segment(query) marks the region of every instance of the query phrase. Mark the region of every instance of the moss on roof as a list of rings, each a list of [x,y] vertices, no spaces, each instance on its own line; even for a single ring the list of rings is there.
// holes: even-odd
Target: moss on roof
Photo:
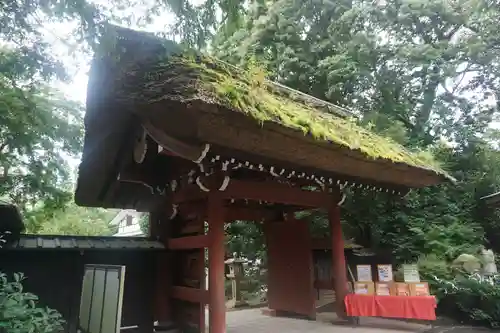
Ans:
[[[267,122],[273,122],[311,136],[317,140],[329,142],[339,146],[360,152],[368,158],[377,159],[384,159],[394,163],[403,163],[416,167],[430,170],[449,178],[428,152],[411,152],[389,138],[382,137],[359,125],[352,119],[343,118],[320,110],[311,103],[300,101],[291,94],[284,94],[266,80],[263,72],[257,68],[243,71],[210,57],[188,54],[170,56],[145,63],[133,65],[124,70],[125,78],[118,78],[122,84],[131,84],[135,86],[125,90],[128,95],[138,92],[150,104],[166,99],[177,100],[187,102],[195,100],[201,100],[208,103],[222,105],[229,109],[242,113],[258,121],[261,125]]]

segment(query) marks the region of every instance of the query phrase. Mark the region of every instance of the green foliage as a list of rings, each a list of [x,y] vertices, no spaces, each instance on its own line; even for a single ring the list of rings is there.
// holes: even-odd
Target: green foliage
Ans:
[[[0,107],[0,198],[7,198],[26,213],[42,207],[49,210],[63,206],[71,198],[70,172],[66,158],[75,156],[80,150],[83,130],[81,123],[81,106],[66,99],[37,80],[37,76],[29,63],[32,59],[21,54],[15,50],[0,48],[0,93],[2,100]]]
[[[458,179],[457,184],[441,186],[414,191],[403,200],[383,194],[366,193],[361,191],[353,192],[348,197],[343,214],[346,221],[345,232],[355,237],[357,242],[367,247],[391,249],[398,260],[405,262],[417,260],[421,255],[435,254],[448,261],[453,260],[461,253],[473,253],[479,245],[487,241],[498,253],[498,233],[499,227],[498,212],[479,201],[480,197],[494,191],[500,179],[497,168],[500,162],[500,153],[487,144],[480,143],[460,149],[452,150],[448,148],[435,149],[434,153],[447,165],[447,169]]]
[[[140,228],[144,236],[149,234],[149,214],[143,214],[140,218],[139,220]]]
[[[59,95],[40,85],[24,86],[18,75],[27,75],[27,73],[0,73],[0,92],[2,99],[0,106],[0,178],[0,197],[8,198],[22,210],[29,210],[42,201],[48,207],[56,207],[69,200],[69,174],[67,156],[74,156],[80,151],[82,134],[81,119],[81,109],[79,105],[65,100]],[[0,49],[0,66],[4,54]]]
[[[434,254],[425,256],[421,256],[416,263],[418,266],[420,275],[422,280],[430,283],[432,290],[436,285],[436,277],[443,280],[452,280],[455,276],[452,268],[450,264],[446,261],[440,258]]]
[[[32,214],[26,221],[26,228],[28,233],[59,235],[101,236],[112,236],[116,231],[116,227],[110,226],[109,223],[116,214],[116,210],[106,210],[99,208],[93,208],[79,207],[74,204],[67,204],[63,208],[49,214],[44,210],[40,211],[39,214]]]
[[[344,233],[366,247],[392,250],[399,262],[419,262],[423,276],[427,279],[434,275],[447,280],[451,279],[446,263],[461,253],[469,253],[485,241],[500,253],[500,215],[477,199],[500,188],[500,154],[498,150],[498,132],[490,130],[491,120],[497,118],[500,95],[500,35],[498,27],[500,11],[494,0],[424,1],[392,0],[378,2],[365,0],[318,2],[285,0],[271,1],[244,1],[210,0],[194,5],[187,0],[154,1],[142,19],[148,21],[166,6],[177,16],[168,31],[185,44],[210,50],[213,55],[236,65],[245,65],[251,59],[264,66],[269,78],[312,95],[355,110],[362,125],[405,146],[432,154],[457,180],[457,184],[418,190],[401,200],[384,194],[350,191],[342,213]],[[57,210],[70,200],[68,171],[62,160],[67,155],[74,156],[81,143],[80,107],[66,102],[45,87],[51,78],[67,79],[63,66],[51,53],[50,46],[42,40],[41,27],[48,21],[69,21],[77,19],[75,38],[92,46],[102,26],[111,18],[110,9],[132,8],[145,2],[115,0],[104,6],[91,5],[88,1],[57,2],[6,1],[0,5],[0,39],[5,42],[0,54],[0,198],[8,197],[21,206],[32,230],[48,230],[40,223],[42,217],[55,218]],[[450,291],[450,305],[463,304],[455,312],[475,323],[489,324],[499,321],[493,306],[495,291],[478,282],[464,281],[464,291]],[[243,223],[231,224],[227,231],[230,250],[249,257],[264,257],[264,243],[258,225]],[[242,101],[240,88],[231,81],[218,85],[219,92],[232,103]],[[323,214],[313,212],[313,232],[322,235],[328,227]],[[298,123],[304,131],[317,133],[307,116]],[[69,223],[58,230],[81,228]],[[484,299],[487,307],[478,307],[477,299]]]
[[[261,225],[251,221],[236,221],[226,226],[226,243],[227,251],[231,254],[236,253],[240,256],[247,258],[252,261],[256,259],[265,259],[265,242],[262,230]]]
[[[24,291],[22,283],[25,278],[22,273],[15,273],[12,280],[9,280],[6,274],[0,272],[0,331],[7,333],[46,333],[59,332],[63,327],[64,321],[61,316],[57,311],[47,308],[43,308],[37,305],[38,297],[35,295]]]
[[[85,1],[75,1],[63,2],[55,0],[32,2],[14,0],[0,3],[0,45],[0,199],[6,199],[19,207],[25,217],[29,219],[41,213],[49,214],[65,206],[71,198],[72,180],[67,158],[75,158],[80,152],[83,135],[82,116],[83,110],[80,104],[68,100],[58,92],[51,88],[54,80],[68,80],[69,76],[60,58],[55,55],[52,44],[47,41],[47,35],[58,37],[49,26],[66,22],[65,29],[74,29],[70,40],[63,41],[70,54],[76,49],[83,50],[89,45],[93,46],[100,29],[106,20],[102,15],[104,8],[100,8]]]
[[[267,277],[264,271],[258,266],[247,266],[245,270],[245,276],[244,280],[242,284],[242,295],[243,299],[247,301],[251,305],[257,303],[261,303],[266,300],[267,282]]]
[[[462,323],[495,328],[500,328],[500,276],[485,279],[478,276],[466,276],[447,281],[438,279],[436,281],[437,286],[436,290],[439,301],[439,305],[438,309],[441,314],[454,319]]]

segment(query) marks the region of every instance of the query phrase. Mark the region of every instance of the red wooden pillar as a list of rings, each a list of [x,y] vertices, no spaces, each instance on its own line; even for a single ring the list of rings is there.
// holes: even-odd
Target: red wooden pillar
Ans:
[[[171,318],[171,308],[170,297],[169,295],[171,283],[170,279],[171,275],[169,271],[169,259],[167,253],[158,253],[156,260],[155,292],[154,297],[154,320],[162,324],[169,321]],[[167,245],[168,236],[167,223],[172,221],[164,221],[165,217],[165,213],[161,212],[151,212],[149,215],[149,236],[154,239],[160,241],[164,244]]]
[[[331,237],[332,247],[332,269],[333,285],[336,297],[336,312],[339,317],[343,318],[346,316],[345,311],[344,299],[347,294],[347,279],[346,264],[344,250],[344,243],[340,217],[340,208],[337,204],[337,198],[329,208],[329,220]]]
[[[225,290],[224,286],[225,280],[225,265],[224,261],[225,253],[225,239],[224,226],[225,210],[223,198],[219,193],[209,193],[208,204],[208,235],[210,239],[210,245],[208,250],[209,272],[209,286],[208,290],[209,294],[209,333],[226,333],[225,302]]]

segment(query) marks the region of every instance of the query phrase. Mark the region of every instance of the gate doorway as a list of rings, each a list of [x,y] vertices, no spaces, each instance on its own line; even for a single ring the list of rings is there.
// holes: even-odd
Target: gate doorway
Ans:
[[[276,221],[264,224],[264,230],[267,244],[268,268],[268,305],[270,309],[278,312],[289,313],[314,319],[316,314],[315,305],[315,297],[313,275],[313,264],[311,248],[311,240],[308,222],[304,220],[299,220],[292,217],[285,221]]]

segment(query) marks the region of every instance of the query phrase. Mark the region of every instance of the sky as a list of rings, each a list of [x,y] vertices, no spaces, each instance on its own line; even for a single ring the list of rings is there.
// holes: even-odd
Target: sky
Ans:
[[[71,39],[70,35],[64,32],[72,29],[68,24],[52,24],[46,27],[45,36],[48,42],[53,45],[53,51],[56,57],[62,60],[69,72],[72,80],[68,83],[57,82],[53,85],[70,99],[80,102],[84,105],[86,100],[86,94],[88,77],[88,73],[90,65],[90,56],[80,52],[76,53],[72,56],[68,55],[69,46],[64,42]],[[164,13],[156,18],[151,24],[141,27],[133,24],[129,28],[151,32],[160,32],[164,29],[166,24],[174,21],[174,15],[165,11]]]
[[[63,93],[67,98],[78,102],[85,106],[87,90],[88,74],[90,67],[91,55],[80,52],[74,52],[70,55],[72,37],[71,36],[72,25],[67,23],[52,23],[44,27],[44,37],[52,46],[52,51],[55,57],[63,62],[69,72],[71,79],[69,82],[53,82],[53,87]],[[130,25],[129,28],[151,32],[162,32],[167,24],[174,22],[175,16],[171,13],[165,11],[158,16],[152,23],[141,27],[135,24]],[[66,159],[72,171],[73,178],[76,178],[76,171],[80,162],[81,155],[75,157],[67,155]],[[131,9],[139,15],[141,15],[140,10]]]

